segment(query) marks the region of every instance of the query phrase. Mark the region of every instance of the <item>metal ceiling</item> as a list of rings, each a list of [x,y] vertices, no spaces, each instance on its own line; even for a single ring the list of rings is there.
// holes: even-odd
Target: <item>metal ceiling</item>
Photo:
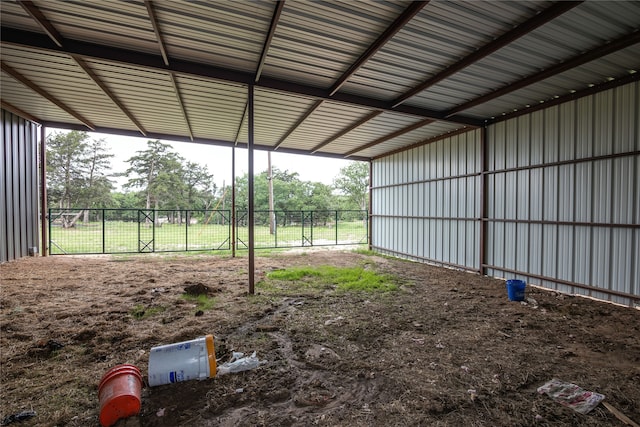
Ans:
[[[1,1],[1,107],[48,126],[231,146],[248,145],[247,86],[255,85],[255,148],[324,156],[371,159],[453,133],[637,79],[640,68],[640,1],[579,2],[519,1],[484,2],[470,1],[261,1],[40,1]]]

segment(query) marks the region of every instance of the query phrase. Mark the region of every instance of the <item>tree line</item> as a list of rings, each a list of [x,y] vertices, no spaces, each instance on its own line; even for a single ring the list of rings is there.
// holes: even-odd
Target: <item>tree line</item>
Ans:
[[[231,188],[218,188],[207,166],[188,161],[173,150],[171,146],[156,140],[147,140],[147,147],[127,160],[128,168],[123,174],[112,173],[111,159],[115,156],[110,153],[105,139],[92,140],[86,132],[73,131],[66,133],[54,133],[47,138],[47,196],[49,207],[75,211],[61,216],[64,227],[71,227],[79,220],[86,222],[95,219],[89,216],[96,209],[109,208],[185,210],[231,209]],[[271,178],[273,186],[274,210],[283,211],[361,210],[367,208],[368,188],[368,165],[361,162],[354,162],[340,170],[332,185],[300,180],[298,173],[272,168]],[[256,210],[269,211],[269,175],[267,170],[254,176],[254,201]],[[236,209],[245,211],[248,207],[248,173],[236,178]],[[120,177],[127,178],[122,190],[116,190],[114,180]],[[187,222],[190,218],[178,218]]]

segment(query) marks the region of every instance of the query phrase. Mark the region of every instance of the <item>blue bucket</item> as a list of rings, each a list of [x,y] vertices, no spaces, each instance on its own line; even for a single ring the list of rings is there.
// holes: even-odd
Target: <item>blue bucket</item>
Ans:
[[[509,301],[524,301],[525,297],[525,291],[526,283],[521,280],[517,280],[507,280],[506,285]]]

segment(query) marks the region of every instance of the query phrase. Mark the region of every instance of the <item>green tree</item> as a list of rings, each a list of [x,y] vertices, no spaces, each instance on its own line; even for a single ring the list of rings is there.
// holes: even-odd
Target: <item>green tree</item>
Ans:
[[[213,175],[209,173],[207,166],[191,162],[187,162],[182,171],[182,181],[184,185],[184,199],[186,203],[186,207],[192,209],[209,209],[215,201],[215,196],[217,189],[216,185],[213,180]]]
[[[84,208],[103,206],[110,202],[110,192],[114,188],[107,173],[111,166],[110,159],[114,156],[108,153],[104,140],[89,140],[89,136],[86,132],[73,131],[66,133],[55,133],[47,138],[47,186],[48,202],[50,206],[57,205],[65,210],[73,207]],[[82,209],[72,218],[63,215],[63,227],[72,227],[84,211],[84,220],[88,221],[89,210]]]
[[[162,205],[174,208],[182,204],[182,196],[183,192],[181,176],[183,158],[171,150],[171,145],[162,143],[158,140],[149,140],[145,151],[138,151],[136,155],[127,160],[130,166],[123,175],[130,177],[124,187],[128,189],[141,189],[144,195],[146,210],[153,206],[156,210]]]
[[[350,209],[367,209],[368,203],[369,171],[368,164],[363,162],[354,162],[349,165],[340,169],[340,175],[334,179],[334,187],[346,196],[351,205]]]

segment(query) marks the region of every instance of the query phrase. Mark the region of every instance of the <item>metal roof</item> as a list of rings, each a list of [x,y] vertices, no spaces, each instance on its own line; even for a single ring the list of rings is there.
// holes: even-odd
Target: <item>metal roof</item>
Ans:
[[[2,107],[46,126],[88,130],[232,146],[246,146],[248,139],[247,99],[250,84],[255,88],[255,148],[325,156],[371,159],[466,129],[609,87],[638,80],[640,67],[640,1],[579,2],[519,1],[484,2],[472,1],[279,1],[75,1],[39,0],[0,2],[2,76],[0,80]]]

